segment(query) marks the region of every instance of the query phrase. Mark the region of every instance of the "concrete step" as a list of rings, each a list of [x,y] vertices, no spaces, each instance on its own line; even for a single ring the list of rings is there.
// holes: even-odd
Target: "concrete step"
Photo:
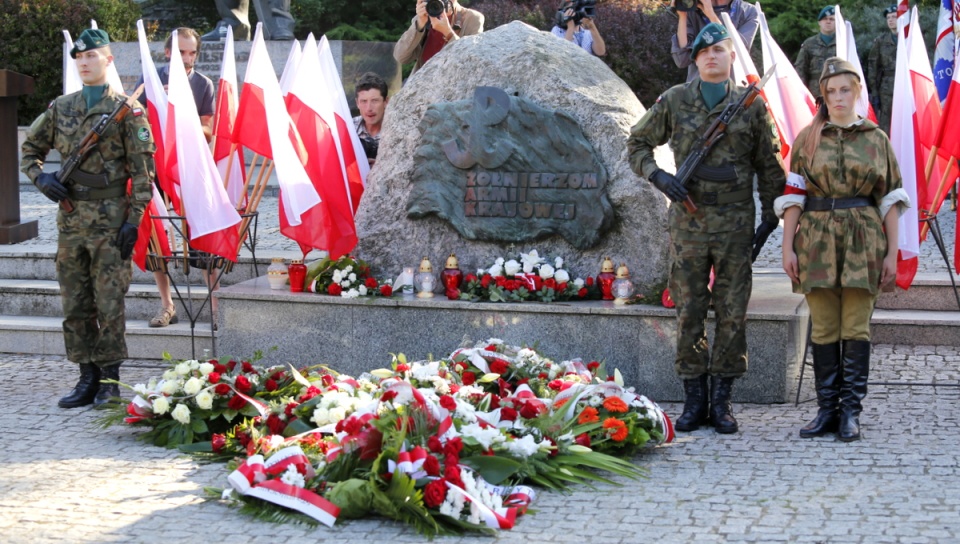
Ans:
[[[874,313],[871,323],[872,343],[885,344],[926,345],[943,345],[956,346],[960,345],[960,311],[900,310],[890,310],[877,308]]]
[[[59,284],[53,280],[0,279],[0,311],[8,315],[15,315],[45,317],[59,317],[63,315]],[[188,287],[184,284],[177,285],[181,296],[174,292],[173,297],[179,319],[185,323],[188,319],[188,315],[195,315],[195,320],[210,322],[210,301],[205,301],[207,291],[203,284],[199,283],[200,278],[194,278],[195,282]],[[156,284],[131,284],[125,300],[126,316],[128,320],[149,320],[155,315],[161,306]]]
[[[203,356],[204,350],[210,350],[213,354],[213,341],[215,333],[211,332],[209,323],[198,323],[191,338],[189,323],[182,323],[159,329],[149,327],[146,320],[128,320],[126,335],[129,357],[133,359],[162,359],[165,351],[179,359]],[[56,317],[23,316],[15,315],[0,315],[0,353],[20,353],[50,355],[65,355],[62,328],[62,318]]]
[[[879,309],[896,310],[960,311],[956,297],[948,273],[945,271],[941,273],[918,273],[910,289],[904,290],[897,288],[894,292],[882,293],[878,299],[876,307]],[[960,277],[957,281],[960,287]]]

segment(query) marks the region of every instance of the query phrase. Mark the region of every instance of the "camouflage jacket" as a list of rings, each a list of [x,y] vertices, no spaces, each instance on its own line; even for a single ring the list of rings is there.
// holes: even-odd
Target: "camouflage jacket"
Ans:
[[[877,292],[887,247],[880,214],[876,205],[839,210],[806,212],[801,214],[794,244],[798,259],[800,283],[793,286],[796,293],[807,293],[814,288],[863,288],[873,293]],[[826,198],[871,197],[878,203],[888,194],[902,186],[900,171],[890,142],[872,121],[862,120],[858,123],[843,128],[827,123],[821,133],[821,142],[812,158],[803,150],[810,135],[810,127],[803,129],[794,143],[790,169],[805,179],[807,197]]]
[[[785,171],[779,154],[780,140],[761,97],[731,122],[726,135],[718,141],[702,164],[710,167],[734,167],[735,179],[728,181],[707,181],[694,179],[689,187],[693,195],[704,192],[730,192],[742,189],[752,190],[756,173],[763,219],[777,222],[772,203],[784,191]],[[659,168],[654,159],[654,148],[668,142],[679,167],[704,131],[729,103],[736,101],[744,93],[744,88],[736,86],[730,81],[732,91],[711,110],[707,109],[699,89],[701,79],[697,77],[690,82],[673,87],[662,94],[631,131],[628,143],[629,161],[634,172],[648,179]],[[753,227],[756,215],[754,198],[725,205],[698,205],[698,210],[691,214],[680,204],[672,205],[669,214],[669,228],[708,233],[733,231]]]
[[[865,67],[865,74],[869,95],[875,108],[878,103],[880,109],[876,113],[882,129],[889,131],[896,67],[897,47],[896,34],[889,32],[885,32],[875,38],[869,53],[867,63]]]
[[[126,186],[127,180],[132,178],[132,195],[100,200],[75,200],[75,212],[65,213],[61,208],[57,221],[61,232],[89,229],[117,228],[125,221],[138,226],[152,193],[152,184],[156,173],[153,157],[155,147],[146,116],[138,109],[127,114],[120,124],[110,124],[95,147],[80,164],[78,169],[89,174],[106,174],[108,187]],[[89,111],[81,92],[60,96],[32,123],[22,147],[21,170],[35,183],[49,150],[55,149],[65,158],[77,147],[83,138],[103,115],[109,115],[125,97],[108,88],[99,102]]]
[[[836,55],[836,44],[825,45],[819,33],[804,41],[794,63],[795,69],[814,97],[820,96],[819,81],[825,60]]]

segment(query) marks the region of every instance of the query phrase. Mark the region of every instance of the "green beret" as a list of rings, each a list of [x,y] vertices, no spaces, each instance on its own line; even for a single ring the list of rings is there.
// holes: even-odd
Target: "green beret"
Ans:
[[[75,42],[73,47],[70,52],[71,57],[76,58],[77,53],[108,46],[110,43],[108,35],[105,30],[97,29],[85,29]]]
[[[716,23],[710,23],[702,29],[693,42],[691,52],[691,58],[695,59],[701,50],[718,42],[731,38],[723,25]]]
[[[896,5],[893,5],[889,6],[883,10],[883,16],[885,17],[892,13],[896,13],[897,11],[897,7]]]
[[[819,13],[818,17],[818,21],[821,20],[827,16],[831,16],[835,15],[835,5],[830,5],[823,8]]]
[[[859,82],[860,76],[854,67],[854,65],[848,61],[837,57],[831,57],[824,62],[823,69],[819,82],[822,84],[823,82],[831,77],[845,73],[854,75]]]

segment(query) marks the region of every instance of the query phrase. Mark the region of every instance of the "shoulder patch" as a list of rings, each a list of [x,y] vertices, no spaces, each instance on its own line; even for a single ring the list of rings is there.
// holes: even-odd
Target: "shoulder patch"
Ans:
[[[143,109],[139,107],[135,107],[131,110],[134,117],[139,117],[143,115]]]
[[[137,137],[140,141],[145,142],[149,141],[150,137],[150,133],[148,127],[140,127],[137,132]]]

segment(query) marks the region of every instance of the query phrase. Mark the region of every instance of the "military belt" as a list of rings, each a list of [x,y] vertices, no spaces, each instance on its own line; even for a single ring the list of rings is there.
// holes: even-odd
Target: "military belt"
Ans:
[[[70,175],[69,180],[78,185],[93,188],[106,188],[109,184],[109,178],[105,173],[97,174],[90,174],[77,169]]]
[[[853,208],[875,206],[874,198],[868,197],[829,198],[816,198],[812,197],[807,199],[804,207],[804,211],[829,211],[839,209],[848,209]]]
[[[695,204],[700,205],[723,205],[737,203],[753,199],[753,190],[749,188],[745,188],[736,191],[726,192],[691,191],[690,195]]]
[[[83,201],[86,200],[101,200],[121,197],[126,195],[126,187],[122,185],[118,185],[104,188],[89,188],[75,185],[68,188],[68,193],[71,200]]]

